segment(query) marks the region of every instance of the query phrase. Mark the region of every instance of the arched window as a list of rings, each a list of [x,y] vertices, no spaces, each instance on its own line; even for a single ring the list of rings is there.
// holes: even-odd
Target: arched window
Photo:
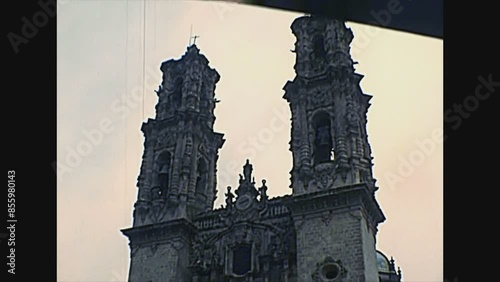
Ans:
[[[198,199],[201,195],[202,196],[206,197],[205,193],[206,189],[206,186],[208,182],[208,167],[206,162],[204,159],[200,158],[198,161],[197,166],[198,176],[196,182],[196,189],[195,193]]]
[[[168,190],[170,172],[170,168],[171,156],[169,152],[165,151],[158,155],[157,161],[158,175],[158,183],[159,185],[158,196],[162,197],[166,197]]]
[[[324,40],[323,36],[319,35],[316,35],[313,40],[313,50],[315,57],[319,59],[324,59],[322,58],[326,57],[326,52]]]
[[[315,135],[314,146],[314,163],[317,164],[332,161],[334,156],[333,153],[333,140],[331,131],[331,127],[330,118],[328,114],[324,113],[317,113],[313,120],[314,131]]]

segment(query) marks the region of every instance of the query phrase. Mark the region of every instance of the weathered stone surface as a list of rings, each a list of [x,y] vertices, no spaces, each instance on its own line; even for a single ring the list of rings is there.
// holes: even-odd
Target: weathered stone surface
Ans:
[[[144,246],[138,247],[131,259],[131,265],[129,281],[133,282],[148,281],[156,282],[171,281],[188,281],[179,276],[179,270],[182,270],[182,263],[178,260],[187,255],[179,252],[171,243],[159,243],[151,246]],[[185,249],[189,248],[185,245]]]

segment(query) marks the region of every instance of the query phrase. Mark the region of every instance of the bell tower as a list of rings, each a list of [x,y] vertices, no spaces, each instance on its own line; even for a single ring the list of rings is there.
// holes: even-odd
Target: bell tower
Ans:
[[[382,222],[385,218],[375,199],[374,194],[377,189],[372,173],[372,158],[366,130],[367,121],[366,116],[371,96],[364,94],[360,87],[362,75],[355,73],[349,47],[353,37],[352,31],[346,27],[344,22],[315,16],[306,16],[296,19],[292,24],[291,29],[296,38],[295,48],[296,60],[295,68],[296,76],[284,86],[285,93],[284,98],[288,101],[292,114],[292,127],[290,147],[293,157],[293,167],[291,171],[291,184],[293,200],[291,207],[297,231],[297,255],[298,281],[377,281],[375,238],[378,223]]]
[[[353,63],[349,53],[349,45],[353,38],[352,30],[346,28],[343,22],[315,17],[303,17],[293,21],[292,30],[297,39],[295,46],[296,60],[295,68],[296,76],[294,80],[287,82],[284,88],[286,92],[284,98],[289,102],[293,120],[290,147],[293,154],[294,164],[292,172],[292,186],[294,194],[299,194],[327,188],[359,183],[367,183],[371,190],[376,190],[372,176],[371,149],[367,139],[366,126],[366,115],[371,97],[363,93],[359,85],[363,76],[354,72]]]
[[[218,151],[224,143],[223,134],[214,132],[213,127],[215,119],[214,110],[217,101],[214,97],[215,85],[220,77],[216,71],[208,66],[208,61],[195,45],[190,45],[181,60],[170,60],[162,63],[163,81],[156,92],[159,98],[156,107],[156,117],[143,124],[142,129],[145,137],[143,161],[138,181],[139,194],[135,207],[134,226],[148,224],[176,218],[191,218],[198,213],[212,209],[216,194],[216,166],[218,155]]]
[[[131,254],[130,281],[186,281],[187,269],[190,241],[196,230],[192,220],[200,213],[212,210],[216,195],[216,166],[219,150],[224,143],[223,134],[214,132],[213,126],[215,120],[214,111],[217,101],[214,96],[215,87],[220,77],[216,70],[209,67],[207,58],[199,53],[199,49],[193,43],[179,60],[172,59],[162,63],[160,68],[163,74],[163,81],[156,92],[159,98],[156,107],[156,117],[143,124],[141,129],[145,137],[143,158],[137,184],[138,196],[134,208],[133,227],[122,232],[130,239]]]

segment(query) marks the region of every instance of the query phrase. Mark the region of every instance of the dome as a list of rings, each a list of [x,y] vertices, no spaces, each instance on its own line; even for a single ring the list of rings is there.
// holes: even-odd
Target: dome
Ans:
[[[389,261],[385,255],[379,251],[377,251],[377,267],[379,272],[390,272],[390,270],[389,265],[390,265]]]

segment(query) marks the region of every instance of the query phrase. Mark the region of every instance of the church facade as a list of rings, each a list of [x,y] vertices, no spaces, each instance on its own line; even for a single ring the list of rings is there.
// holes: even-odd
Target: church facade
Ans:
[[[252,175],[253,167],[248,159],[243,165],[237,188],[226,187],[224,207],[213,209],[217,193],[216,177],[218,154],[225,141],[223,134],[214,132],[215,86],[221,76],[210,67],[207,59],[194,44],[188,47],[186,53],[178,60],[169,60],[161,64],[163,80],[157,91],[156,117],[147,121],[141,128],[145,137],[143,158],[137,184],[138,196],[134,206],[133,227],[121,231],[129,238],[131,258],[129,276],[130,282],[209,282],[253,281],[257,282],[314,281],[372,282],[401,281],[401,272],[396,270],[394,262],[376,250],[377,226],[386,219],[375,198],[377,187],[373,178],[371,150],[366,131],[366,116],[371,96],[364,93],[359,86],[362,75],[355,73],[349,47],[354,34],[340,21],[312,16],[303,16],[292,22],[291,29],[297,39],[295,46],[296,62],[294,67],[297,76],[284,85],[284,98],[289,104],[292,116],[290,148],[293,158],[290,182],[291,194],[269,199],[265,179],[257,183]]]

